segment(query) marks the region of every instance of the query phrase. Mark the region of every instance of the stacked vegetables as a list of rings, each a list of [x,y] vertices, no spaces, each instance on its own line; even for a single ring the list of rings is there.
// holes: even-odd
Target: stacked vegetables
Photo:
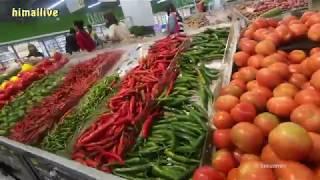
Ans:
[[[22,95],[16,97],[14,101],[10,102],[3,107],[0,111],[0,135],[7,135],[10,128],[14,126],[16,122],[20,120],[24,117],[25,113],[29,111],[32,107],[36,105],[45,97],[51,93],[55,89],[58,87],[63,79],[63,74],[59,73],[55,73],[55,74],[50,75],[43,79],[34,83],[34,84],[27,89],[25,91]]]
[[[77,131],[79,129],[89,120],[90,120],[94,113],[98,111],[98,106],[104,101],[105,101],[107,96],[109,96],[115,92],[115,86],[120,77],[113,75],[115,76],[108,76],[101,80],[89,90],[89,91],[80,101],[78,106],[69,113],[66,114],[61,121],[45,138],[42,143],[42,148],[51,152],[55,152],[65,150],[67,149],[67,145],[70,144],[70,141]]]
[[[4,82],[5,84],[0,91],[0,108],[14,98],[18,93],[23,91],[31,84],[35,81],[40,79],[49,74],[55,71],[60,68],[67,62],[66,59],[59,55],[59,59],[54,59],[56,60],[52,62],[48,60],[44,60],[41,62],[35,67],[27,67],[25,64],[23,68],[22,66],[22,71],[15,77],[10,80],[12,81]]]
[[[139,65],[132,70],[122,81],[118,93],[110,99],[107,105],[111,112],[107,112],[98,118],[96,122],[92,125],[78,138],[74,147],[73,159],[89,166],[105,171],[110,172],[109,164],[115,162],[119,163],[123,162],[122,158],[130,147],[131,148],[138,133],[137,129],[143,122],[143,118],[150,110],[151,101],[158,95],[161,87],[166,77],[167,69],[172,61],[172,60],[180,50],[181,44],[185,41],[186,37],[179,35],[170,36],[155,43],[150,49],[146,58],[141,61]],[[168,77],[173,77],[172,75]]]
[[[39,142],[43,137],[47,131],[51,129],[54,125],[60,118],[66,112],[79,101],[80,97],[92,86],[101,75],[101,69],[106,66],[110,67],[120,58],[122,53],[116,51],[114,52],[106,53],[105,57],[101,56],[89,61],[80,64],[76,66],[68,73],[60,87],[50,96],[45,98],[42,102],[27,113],[23,120],[19,122],[11,129],[10,138],[17,141],[28,144],[34,144]]]
[[[218,150],[213,156],[212,161],[213,168],[206,167],[200,169],[196,172],[195,177],[209,177],[216,176],[216,179],[225,179],[226,175],[230,179],[244,179],[259,180],[263,179],[274,180],[279,179],[320,180],[320,160],[319,156],[320,146],[320,97],[319,93],[320,87],[320,48],[316,46],[312,49],[302,45],[294,46],[298,39],[308,39],[314,41],[317,46],[320,41],[320,12],[305,12],[301,18],[291,16],[278,22],[262,19],[254,21],[246,30],[239,42],[239,50],[233,57],[239,70],[232,75],[232,82],[221,90],[221,96],[217,98],[214,107],[217,112],[213,119],[213,124],[217,129],[213,135],[214,143]],[[292,49],[285,52],[278,49],[284,44],[290,44]]]
[[[206,54],[199,54],[198,60],[195,60],[192,54],[197,52],[196,46],[200,49],[212,45],[222,45],[216,48],[226,49],[224,44],[229,34],[223,29],[217,30],[209,30],[194,37],[192,42],[191,49],[183,54],[179,62],[180,74],[175,82],[172,93],[169,95],[162,94],[158,99],[159,104],[163,110],[163,116],[158,115],[157,120],[153,122],[153,126],[150,130],[150,136],[140,144],[136,144],[135,148],[128,155],[124,165],[116,165],[112,173],[127,179],[154,179],[158,178],[169,179],[188,179],[195,168],[199,165],[203,144],[207,134],[207,129],[208,113],[204,107],[208,107],[209,97],[213,95],[209,89],[212,81],[219,78],[219,71],[205,67],[202,63],[210,61],[206,58]],[[210,37],[206,40],[216,43],[209,43],[203,42],[203,37]],[[151,118],[153,118],[153,114],[147,117],[146,123]],[[195,100],[202,101],[200,106]],[[143,128],[141,132],[149,130]],[[204,91],[211,95],[203,94]]]

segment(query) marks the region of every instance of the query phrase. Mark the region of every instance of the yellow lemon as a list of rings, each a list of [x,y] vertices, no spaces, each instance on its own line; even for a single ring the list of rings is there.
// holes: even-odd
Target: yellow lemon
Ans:
[[[33,66],[29,64],[23,64],[22,67],[21,71],[23,72],[28,71],[29,71],[33,70]]]
[[[8,83],[8,81],[5,81],[0,85],[0,89],[3,90],[4,90],[6,86]]]
[[[14,76],[10,78],[10,81],[15,82],[19,80],[19,77],[15,76]]]

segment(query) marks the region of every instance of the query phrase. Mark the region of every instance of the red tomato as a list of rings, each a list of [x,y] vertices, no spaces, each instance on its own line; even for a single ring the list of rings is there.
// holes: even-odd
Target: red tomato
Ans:
[[[233,144],[231,140],[231,129],[218,129],[214,131],[213,136],[213,144],[218,148],[224,148],[229,149],[233,147]]]
[[[223,180],[225,179],[222,173],[219,172],[213,168],[209,166],[202,166],[204,167],[199,167],[194,173],[192,179],[195,180]]]
[[[245,91],[238,86],[231,84],[230,84],[226,86],[221,89],[220,95],[229,95],[227,94],[232,95],[238,97],[240,97],[243,93]]]
[[[306,25],[310,27],[314,24],[320,23],[320,14],[318,13],[314,13],[316,14],[311,15],[306,22]]]
[[[315,90],[315,89],[311,84],[310,82],[305,82],[307,83],[303,84],[302,89],[304,90],[308,89]]]
[[[262,18],[258,18],[253,21],[255,22],[252,22],[253,25],[258,28],[265,28],[269,26],[268,21],[266,19]]]
[[[271,70],[272,69],[265,68],[263,68],[259,70],[256,75],[256,79],[259,85],[261,85],[269,88],[273,88],[275,87],[282,82],[282,80],[281,76],[277,73]]]
[[[312,48],[310,51],[310,55],[312,55],[316,53],[319,53],[320,51],[320,47],[314,47],[316,48]]]
[[[253,124],[246,122],[241,122],[237,124],[231,129],[231,139],[234,144],[242,151],[248,153],[258,153],[261,148],[264,142],[264,137],[261,130],[256,126]]]
[[[281,97],[273,97],[269,99],[267,103],[267,107],[268,111],[278,116],[284,117],[288,117],[293,110],[294,109],[295,109],[297,105],[295,101],[292,98],[285,96]]]
[[[304,51],[300,50],[294,50],[290,52],[288,57],[291,63],[296,64],[298,64],[302,62],[306,57],[306,55]]]
[[[278,164],[280,161],[280,159],[272,149],[268,143],[263,149],[261,155],[261,159],[264,163],[273,164]]]
[[[269,55],[274,54],[272,53],[276,52],[276,47],[274,43],[272,41],[268,40],[262,40],[264,41],[260,41],[257,45],[256,44],[255,51],[257,54],[266,55],[266,56]]]
[[[222,96],[219,96],[216,101],[215,104],[215,110],[227,111],[228,112],[236,105],[239,103],[239,98],[236,97],[231,95],[226,95]]]
[[[237,180],[238,178],[238,168],[236,168],[232,169],[232,170],[228,172],[227,180]]]
[[[316,71],[320,68],[320,52],[319,52],[312,54],[312,55],[307,63],[308,71],[309,69],[310,73],[314,73]]]
[[[313,41],[319,42],[320,40],[320,33],[319,29],[320,27],[320,23],[318,23],[313,25],[309,28],[308,33],[308,38],[312,40]]]
[[[237,148],[233,151],[233,155],[239,164],[241,162],[241,158],[244,153],[238,148]]]
[[[236,72],[232,74],[232,78],[233,80],[238,79],[242,81],[242,79],[240,79],[240,73],[238,72]]]
[[[244,67],[240,69],[239,72],[239,78],[245,82],[247,82],[255,79],[257,70],[255,68],[251,67]]]
[[[269,66],[268,67],[268,68],[277,73],[284,79],[288,79],[290,75],[289,69],[287,64],[281,62],[278,62],[274,63]]]
[[[310,132],[308,133],[312,140],[313,144],[312,152],[309,154],[308,161],[319,164],[320,162],[320,135],[316,133]]]
[[[249,29],[245,30],[243,35],[244,37],[249,39],[253,39],[253,35],[255,31],[255,29],[251,28],[247,28]]]
[[[221,149],[214,153],[212,159],[212,164],[213,168],[214,168],[219,171],[227,175],[230,170],[237,167],[237,163],[232,154],[230,151],[223,149]]]
[[[283,39],[275,32],[272,32],[270,33],[265,36],[265,40],[269,40],[273,42],[276,46],[280,44]]]
[[[319,133],[320,131],[320,110],[316,105],[312,104],[304,104],[297,107],[297,108],[293,110],[290,117],[291,121],[298,124],[304,128],[308,131],[317,132]]]
[[[260,161],[255,161],[251,160],[253,161],[247,161],[243,163],[242,162],[238,168],[239,169],[238,176],[238,180],[276,180],[276,178],[274,174],[273,173],[272,169],[266,168],[263,167],[264,164]]]
[[[283,25],[279,25],[275,30],[276,32],[283,41],[288,41],[292,39],[293,34],[291,33],[289,28],[287,27],[289,26]]]
[[[235,121],[239,122],[243,122],[247,121],[248,122],[252,122],[256,115],[256,110],[254,106],[252,104],[244,102],[241,102],[235,106],[234,107],[231,111],[231,116]]]
[[[237,122],[234,121],[229,113],[224,111],[218,111],[214,116],[212,121],[214,126],[219,129],[223,129],[230,128]]]
[[[308,81],[306,77],[302,74],[296,73],[294,73],[294,75],[293,73],[289,79],[289,82],[299,88],[300,88]]]
[[[256,92],[254,91],[250,91],[245,93],[240,97],[240,102],[249,103],[255,106],[255,108],[259,111],[260,111],[264,110],[267,102],[267,98],[263,96],[262,96]]]
[[[278,117],[274,115],[273,114],[268,112],[266,112],[259,114],[254,120],[254,124],[261,129],[261,130],[265,136],[268,136],[270,131],[273,129],[280,123]]]
[[[287,16],[283,18],[279,23],[280,24],[289,24],[289,22],[293,20],[297,20],[297,17],[295,16]]]
[[[276,97],[287,96],[293,98],[294,98],[297,92],[298,92],[298,88],[294,85],[290,83],[282,83],[278,85],[273,91],[273,96]]]
[[[320,90],[320,70],[318,70],[314,73],[313,74],[310,81],[311,85],[314,87],[318,90]]]
[[[311,72],[308,66],[308,62],[310,61],[310,58],[306,58],[301,64],[300,62],[300,69],[301,73],[305,75],[306,77],[310,77],[311,76],[313,72]]]
[[[320,98],[319,94],[320,95],[316,90],[310,89],[306,89],[301,91],[296,94],[294,100],[295,98],[296,103],[300,105],[303,104],[313,103],[314,104],[320,106]]]
[[[320,180],[320,167],[318,167],[314,170],[315,176],[315,180]],[[230,179],[231,180],[237,180],[235,179]],[[228,180],[229,180],[229,179],[228,179]]]
[[[257,29],[253,34],[254,41],[255,40],[260,41],[264,40],[269,32],[267,29],[261,28],[262,29]]]
[[[279,180],[315,180],[313,172],[306,166],[298,162],[290,161],[281,161],[282,168],[275,168],[275,173],[276,175]]]
[[[240,67],[248,65],[247,64],[248,58],[251,56],[247,53],[243,51],[240,51],[235,53],[233,59],[234,57],[234,61],[236,65]]]
[[[254,55],[250,57],[249,56],[248,62],[248,66],[255,67],[253,68],[259,69],[261,67],[261,63],[263,60],[264,56],[257,54],[258,55]]]
[[[308,28],[305,24],[299,23],[293,23],[295,24],[290,24],[289,27],[290,31],[292,32],[295,37],[299,37],[304,35],[307,34]]]
[[[264,57],[260,64],[261,67],[266,67],[270,66],[270,65],[275,63],[281,61],[281,55],[280,57],[277,53],[273,53],[275,54],[272,54],[268,56]]]
[[[273,96],[272,91],[267,88],[263,86],[258,86],[260,87],[257,87],[251,91],[253,91],[256,92],[262,96],[267,97],[265,98],[269,99]]]
[[[290,64],[289,66],[288,64],[289,72],[292,73],[301,73],[300,64]]]
[[[286,62],[288,57],[288,53],[284,52],[286,51],[278,50],[277,53],[278,54],[282,57],[283,58],[281,58],[283,62]]]
[[[245,52],[249,54],[251,54],[255,52],[255,47],[257,43],[256,41],[252,40],[244,40],[240,42],[239,45],[240,50]]]
[[[280,158],[284,160],[292,160],[297,161],[305,159],[311,151],[312,149],[312,141],[306,130],[300,126],[294,123],[290,122],[284,122],[286,123],[282,123],[272,130],[269,135],[268,142],[270,145],[272,149],[279,157]]]
[[[253,81],[249,81],[246,86],[249,91],[253,90],[258,87],[259,87],[259,86],[256,80],[251,80]]]
[[[243,163],[247,161],[253,161],[251,160],[257,161],[261,160],[260,159],[257,155],[251,154],[243,154],[241,157],[241,161],[239,162]]]
[[[301,21],[304,23],[306,23],[310,16],[313,16],[311,15],[315,14],[315,12],[311,12],[307,11],[306,12],[305,11],[301,17]]]
[[[239,79],[234,79],[236,80],[232,80],[230,83],[230,84],[235,85],[239,87],[244,91],[246,90],[246,86],[245,82]]]

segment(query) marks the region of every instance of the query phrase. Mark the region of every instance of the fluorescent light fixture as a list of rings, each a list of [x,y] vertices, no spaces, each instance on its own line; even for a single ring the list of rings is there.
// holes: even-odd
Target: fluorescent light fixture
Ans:
[[[156,2],[158,3],[156,4],[159,4],[168,0],[160,0]]]
[[[89,5],[88,8],[92,8],[99,5],[100,4],[102,3],[100,2],[96,2],[96,3]]]
[[[65,1],[63,0],[59,0],[59,1],[53,4],[49,7],[47,8],[50,9],[55,8],[56,7]]]

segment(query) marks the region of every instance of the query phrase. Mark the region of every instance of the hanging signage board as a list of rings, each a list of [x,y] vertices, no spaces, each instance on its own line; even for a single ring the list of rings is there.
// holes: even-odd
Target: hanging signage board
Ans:
[[[151,4],[149,0],[120,0],[120,4],[123,12],[125,16],[125,17],[129,18],[128,17],[132,19],[132,21],[133,25],[138,26],[152,26],[154,25],[154,21],[152,9]]]
[[[70,13],[72,13],[76,11],[85,7],[85,1],[83,0],[65,0],[66,5]]]

